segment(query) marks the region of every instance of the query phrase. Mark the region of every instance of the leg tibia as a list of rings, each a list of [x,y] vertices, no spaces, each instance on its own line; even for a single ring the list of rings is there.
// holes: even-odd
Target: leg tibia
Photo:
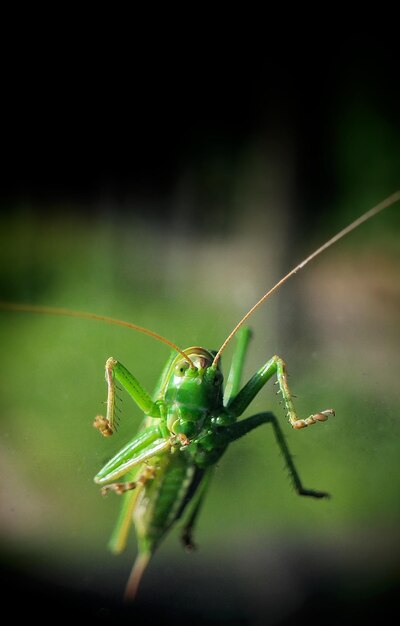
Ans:
[[[289,388],[287,379],[286,366],[285,362],[279,356],[274,356],[273,358],[276,364],[276,369],[277,381],[279,386],[279,390],[282,395],[283,400],[287,412],[286,414],[292,427],[296,429],[300,429],[313,424],[319,421],[326,421],[330,415],[335,415],[333,409],[328,409],[312,415],[305,419],[298,419],[292,400],[292,395]]]
[[[204,475],[195,498],[194,504],[189,517],[186,522],[181,534],[181,540],[185,549],[189,552],[196,549],[196,545],[193,539],[193,534],[194,528],[208,488],[212,474],[212,468],[209,468]]]
[[[241,421],[237,422],[226,429],[229,435],[230,441],[238,439],[262,424],[271,423],[273,427],[277,443],[283,455],[291,479],[296,492],[300,495],[321,498],[326,497],[330,495],[325,492],[307,489],[303,487],[298,473],[294,464],[292,456],[289,450],[278,422],[274,414],[265,412],[250,417]]]
[[[154,417],[161,417],[161,407],[160,402],[154,402],[151,397],[132,374],[119,362],[111,357],[107,361],[105,367],[105,376],[108,388],[107,403],[107,412],[105,417],[99,415],[95,419],[93,425],[96,428],[105,436],[111,436],[115,430],[116,396],[115,389],[115,380],[117,380],[133,399],[141,410],[147,415]]]
[[[115,431],[116,426],[115,423],[115,404],[116,400],[114,376],[114,367],[118,364],[113,358],[109,358],[106,363],[105,368],[105,378],[107,383],[108,389],[106,405],[107,409],[106,416],[98,415],[93,422],[93,426],[100,431],[103,436],[110,437]]]

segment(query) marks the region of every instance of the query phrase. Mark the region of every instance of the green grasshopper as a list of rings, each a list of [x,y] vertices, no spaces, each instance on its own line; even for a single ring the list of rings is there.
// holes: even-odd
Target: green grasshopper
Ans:
[[[170,346],[173,350],[163,370],[153,395],[149,394],[132,374],[117,360],[110,358],[106,361],[105,374],[108,390],[106,416],[97,416],[93,424],[106,438],[116,431],[116,383],[125,389],[145,416],[138,432],[97,474],[94,479],[104,495],[111,491],[123,495],[122,508],[109,544],[112,551],[118,554],[124,550],[131,525],[135,527],[138,546],[138,554],[126,587],[125,598],[129,600],[134,598],[144,571],[156,549],[173,524],[187,513],[187,517],[181,536],[184,546],[189,550],[194,547],[193,531],[216,464],[230,444],[263,424],[271,424],[295,489],[299,495],[320,498],[328,496],[325,492],[305,488],[300,479],[276,417],[270,412],[262,412],[238,421],[263,386],[274,376],[283,400],[288,421],[295,430],[325,421],[336,413],[331,409],[322,410],[302,420],[297,416],[288,384],[285,362],[278,356],[273,356],[240,389],[243,366],[251,334],[244,323],[274,292],[312,260],[340,239],[385,208],[400,200],[400,190],[353,222],[316,250],[287,274],[254,305],[235,327],[217,352],[194,346],[183,350],[164,337],[146,328],[104,316],[48,307],[0,303],[0,308],[94,319],[128,327],[148,335]],[[221,354],[235,335],[237,341],[225,390],[220,365]]]

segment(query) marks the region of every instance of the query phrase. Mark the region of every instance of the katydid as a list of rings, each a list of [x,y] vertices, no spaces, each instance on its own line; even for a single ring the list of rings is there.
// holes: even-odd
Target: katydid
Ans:
[[[259,300],[238,323],[216,352],[196,346],[183,350],[164,337],[137,325],[103,316],[64,309],[7,303],[0,303],[1,309],[42,313],[94,319],[128,327],[148,335],[170,346],[172,351],[153,394],[149,394],[132,374],[118,361],[113,358],[107,360],[105,369],[108,391],[106,415],[96,417],[93,425],[106,437],[111,436],[116,430],[116,384],[122,385],[145,416],[138,432],[97,474],[94,479],[104,495],[110,491],[123,496],[122,508],[109,544],[112,551],[118,553],[124,550],[132,523],[135,528],[138,546],[138,554],[126,587],[125,598],[131,601],[135,596],[143,573],[156,548],[174,523],[187,513],[187,517],[181,536],[184,546],[188,549],[194,548],[193,531],[216,464],[230,444],[263,424],[271,424],[295,489],[299,495],[321,498],[328,496],[326,492],[305,488],[302,484],[277,419],[272,412],[263,412],[239,420],[257,394],[272,377],[276,377],[289,422],[295,430],[325,421],[336,413],[331,409],[321,410],[304,419],[297,417],[288,383],[285,362],[278,356],[272,356],[241,389],[242,371],[251,333],[244,323],[275,291],[312,260],[347,234],[384,209],[400,200],[399,190],[353,222],[299,263]],[[236,347],[226,385],[224,391],[220,360],[221,354],[235,335]]]

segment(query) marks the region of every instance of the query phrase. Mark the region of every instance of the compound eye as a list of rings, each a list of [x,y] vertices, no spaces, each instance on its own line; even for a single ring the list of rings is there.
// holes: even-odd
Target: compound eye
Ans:
[[[174,373],[177,376],[183,377],[188,369],[189,369],[189,363],[186,361],[182,359],[175,367]]]

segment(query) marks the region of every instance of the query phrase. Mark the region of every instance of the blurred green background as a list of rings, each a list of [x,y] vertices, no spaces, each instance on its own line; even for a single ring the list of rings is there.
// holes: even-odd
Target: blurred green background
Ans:
[[[88,180],[63,158],[59,166],[73,175],[64,189],[48,154],[49,180],[39,165],[26,174],[19,191],[17,173],[3,198],[0,225],[1,299],[89,311],[131,321],[161,333],[184,348],[196,344],[215,350],[248,308],[290,268],[337,231],[399,187],[399,126],[389,102],[373,98],[377,85],[386,86],[379,67],[368,81],[356,55],[351,69],[358,72],[356,86],[345,71],[345,54],[332,99],[327,78],[319,100],[295,101],[287,110],[265,105],[269,84],[251,96],[260,109],[241,127],[238,107],[230,112],[229,123],[210,117],[193,117],[189,142],[182,142],[187,129],[180,128],[170,165],[165,148],[174,133],[162,135],[164,150],[144,174],[124,151],[108,178],[97,171],[96,145],[89,152]],[[284,287],[251,320],[254,335],[246,368],[246,379],[274,353],[286,360],[300,416],[333,406],[338,416],[299,433],[289,429],[271,383],[262,391],[247,414],[269,409],[279,415],[304,486],[331,492],[330,501],[303,500],[293,492],[271,429],[263,427],[231,446],[219,465],[197,528],[198,553],[184,554],[176,527],[155,556],[144,579],[137,610],[160,607],[176,615],[250,623],[255,616],[268,616],[270,623],[285,623],[309,607],[335,610],[352,605],[370,607],[398,584],[399,464],[399,206],[394,206],[335,246]],[[109,355],[119,359],[151,390],[169,353],[166,347],[131,331],[95,322],[30,314],[1,312],[1,491],[0,536],[3,564],[43,589],[63,589],[99,610],[115,611],[135,554],[134,537],[125,555],[115,558],[105,548],[120,502],[113,494],[103,499],[92,480],[97,471],[135,432],[141,414],[124,394],[120,429],[112,440],[103,439],[90,425],[106,397],[103,366]],[[232,353],[232,345],[222,357],[225,373]],[[127,138],[134,147],[133,128]]]

